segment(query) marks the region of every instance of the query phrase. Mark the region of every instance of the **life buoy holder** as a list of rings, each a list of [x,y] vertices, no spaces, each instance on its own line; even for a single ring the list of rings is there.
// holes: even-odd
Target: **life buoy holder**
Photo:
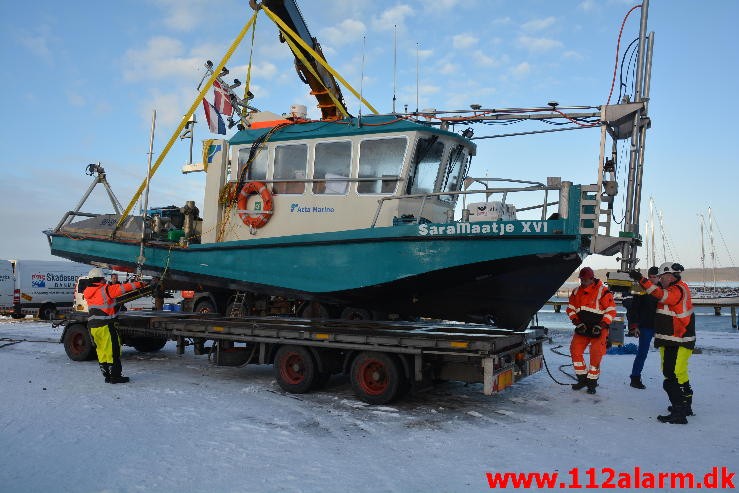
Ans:
[[[273,212],[273,202],[271,193],[263,182],[253,181],[244,185],[239,194],[237,205],[238,209],[237,211],[238,215],[244,224],[253,228],[261,228],[268,222]],[[247,205],[249,196],[259,194],[262,200],[262,209],[257,211],[255,210],[247,210]]]

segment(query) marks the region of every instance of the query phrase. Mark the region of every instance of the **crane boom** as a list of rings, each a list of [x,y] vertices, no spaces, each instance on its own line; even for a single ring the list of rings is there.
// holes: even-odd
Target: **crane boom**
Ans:
[[[339,85],[333,75],[320,64],[314,60],[312,56],[298,44],[287,43],[295,56],[295,67],[300,79],[310,87],[312,93],[316,98],[324,120],[336,120],[348,113]],[[278,17],[309,46],[323,58],[323,54],[317,39],[312,36],[294,0],[262,0],[261,4],[257,4],[256,0],[250,0],[250,4],[256,11],[262,4]],[[281,33],[280,42],[286,41]],[[305,65],[310,63],[310,67]]]

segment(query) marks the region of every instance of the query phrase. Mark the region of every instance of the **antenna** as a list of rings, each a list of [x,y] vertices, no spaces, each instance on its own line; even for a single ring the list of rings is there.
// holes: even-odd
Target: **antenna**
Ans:
[[[418,114],[419,110],[419,73],[420,69],[419,58],[419,43],[416,43],[417,47],[417,54],[416,52],[417,58],[416,85],[416,108],[415,113]]]
[[[366,35],[363,35],[362,58],[361,68],[360,85],[359,109],[358,114],[358,124],[361,125],[362,107],[362,101],[363,85],[364,75],[365,57],[366,39]]]
[[[395,113],[396,109],[396,90],[397,68],[397,25],[394,25],[394,43],[393,50],[394,54],[393,63],[393,89],[392,108],[392,112]]]

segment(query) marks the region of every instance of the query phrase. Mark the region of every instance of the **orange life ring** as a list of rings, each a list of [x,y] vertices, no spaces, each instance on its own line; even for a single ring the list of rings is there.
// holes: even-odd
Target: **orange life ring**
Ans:
[[[248,226],[255,228],[262,228],[269,220],[273,210],[273,206],[272,195],[264,183],[257,181],[253,181],[244,185],[239,195],[237,205],[239,211],[238,214],[243,223]],[[249,196],[259,194],[263,202],[262,211],[254,215],[246,211]]]

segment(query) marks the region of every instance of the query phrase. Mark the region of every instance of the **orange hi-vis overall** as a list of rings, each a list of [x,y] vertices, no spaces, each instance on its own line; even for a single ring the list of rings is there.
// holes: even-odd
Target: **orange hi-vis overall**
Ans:
[[[84,297],[87,302],[90,315],[88,319],[88,327],[95,343],[99,363],[108,363],[120,366],[121,341],[115,326],[115,318],[117,313],[116,298],[126,293],[144,286],[143,282],[134,282],[122,284],[107,285],[103,279],[101,281],[86,288],[83,293]]]
[[[586,375],[590,379],[597,380],[600,374],[600,365],[602,358],[606,351],[606,343],[608,335],[608,328],[616,315],[615,303],[612,295],[602,281],[596,279],[592,285],[586,287],[578,286],[572,292],[569,298],[569,302],[566,312],[573,322],[578,320],[590,329],[596,325],[601,327],[600,334],[596,337],[590,337],[586,335],[574,334],[571,342],[570,351],[575,373],[579,375]],[[586,366],[583,355],[589,344],[590,346],[590,369]]]

